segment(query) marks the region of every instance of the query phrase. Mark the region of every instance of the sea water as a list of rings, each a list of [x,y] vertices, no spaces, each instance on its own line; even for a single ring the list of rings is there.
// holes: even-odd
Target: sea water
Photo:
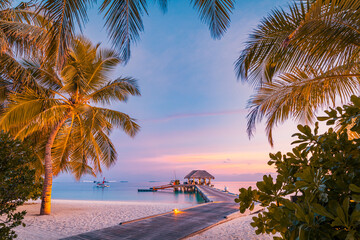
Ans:
[[[115,201],[155,202],[176,203],[201,203],[204,201],[198,193],[185,193],[175,192],[171,189],[154,192],[138,192],[138,189],[149,189],[150,187],[163,185],[169,183],[161,182],[110,182],[105,184],[110,187],[100,188],[96,187],[96,184],[91,182],[54,182],[53,185],[52,198],[55,199],[82,200],[92,200]]]
[[[196,193],[191,193],[175,192],[171,189],[154,192],[138,192],[138,189],[149,189],[150,187],[168,184],[168,182],[115,182],[105,183],[110,187],[102,188],[98,188],[94,182],[54,182],[53,185],[52,198],[55,199],[82,200],[92,200],[115,201],[157,202],[172,203],[193,203],[191,204],[203,203],[204,201],[200,195]],[[255,182],[213,182],[214,186],[222,190],[226,187],[231,192],[238,194],[238,189],[242,187],[255,186]]]
[[[244,182],[230,181],[225,181],[223,182],[219,181],[216,181],[212,182],[212,183],[216,189],[217,188],[221,190],[225,190],[225,188],[230,192],[235,194],[239,194],[239,189],[241,188],[245,188],[252,187],[252,189],[256,189],[256,182],[248,182],[242,181]]]

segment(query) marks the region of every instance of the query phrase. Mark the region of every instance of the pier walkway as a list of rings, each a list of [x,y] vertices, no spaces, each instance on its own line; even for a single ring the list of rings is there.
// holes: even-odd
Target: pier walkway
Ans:
[[[114,226],[70,237],[63,239],[70,240],[91,240],[100,239],[107,240],[124,239],[141,240],[162,239],[166,240],[181,239],[219,222],[225,219],[229,215],[238,211],[238,206],[234,201],[236,196],[207,186],[201,186],[197,185],[198,190],[209,202],[185,209],[182,209],[180,213],[171,212],[148,217],[127,222]]]

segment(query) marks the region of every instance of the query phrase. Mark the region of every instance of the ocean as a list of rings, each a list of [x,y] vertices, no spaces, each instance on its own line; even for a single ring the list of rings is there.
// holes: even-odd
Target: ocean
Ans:
[[[211,183],[215,186],[213,187],[223,190],[225,190],[225,186],[229,192],[236,194],[238,194],[240,188],[247,188],[251,186],[253,189],[256,188],[256,182],[246,182],[228,181],[222,181],[224,182],[219,181],[215,181]]]
[[[167,184],[169,182],[110,182],[106,184],[111,187],[105,188],[97,188],[95,183],[91,182],[54,182],[53,185],[52,198],[55,199],[80,200],[89,200],[112,201],[123,201],[146,202],[182,203],[190,203],[195,204],[204,202],[200,195],[196,193],[176,193],[171,190],[167,190],[154,192],[138,192],[137,189],[146,189],[155,186]],[[214,187],[224,190],[225,186],[232,193],[238,193],[238,189],[242,187],[255,186],[255,182],[219,182],[213,181]]]

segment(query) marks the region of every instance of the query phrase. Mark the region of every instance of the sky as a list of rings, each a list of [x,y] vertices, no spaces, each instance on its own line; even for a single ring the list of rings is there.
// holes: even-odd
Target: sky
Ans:
[[[112,104],[110,108],[124,112],[137,119],[142,128],[135,138],[131,138],[118,129],[110,135],[118,153],[117,163],[109,169],[105,169],[102,175],[111,180],[145,181],[152,180],[166,181],[176,178],[181,179],[194,168],[206,170],[215,176],[217,181],[249,181],[260,180],[262,175],[275,172],[274,168],[267,165],[269,152],[287,151],[291,149],[292,135],[296,130],[296,124],[290,120],[274,130],[275,147],[271,148],[265,135],[263,124],[258,124],[255,136],[250,140],[246,133],[247,102],[253,91],[252,87],[237,80],[234,71],[234,63],[243,48],[250,32],[274,7],[286,7],[288,0],[260,0],[256,1],[238,0],[231,18],[231,25],[224,37],[220,40],[211,39],[208,27],[199,20],[197,13],[185,0],[170,0],[168,12],[164,14],[155,6],[150,7],[148,16],[144,17],[145,32],[141,36],[140,41],[132,47],[132,56],[127,65],[120,66],[114,73],[114,78],[120,76],[131,76],[138,80],[142,96],[130,98],[128,102]],[[85,35],[95,43],[101,42],[103,47],[110,47],[106,32],[103,28],[104,21],[98,14],[96,8],[89,11],[89,21],[84,31]],[[61,174],[54,181],[74,181],[73,177],[67,174]],[[84,176],[83,180],[94,179],[90,176]]]

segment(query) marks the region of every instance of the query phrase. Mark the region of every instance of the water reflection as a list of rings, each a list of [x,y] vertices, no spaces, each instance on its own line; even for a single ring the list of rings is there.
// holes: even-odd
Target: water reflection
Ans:
[[[109,188],[98,188],[92,183],[83,182],[63,183],[55,182],[53,185],[53,193],[52,195],[54,199],[62,199],[85,200],[100,200],[123,201],[139,201],[182,203],[202,203],[203,199],[196,193],[188,193],[168,191],[148,192],[138,192],[137,188],[148,188],[154,185],[159,185],[163,184],[158,182],[154,183],[131,183],[133,182],[123,183],[118,182],[112,183],[108,183]]]

